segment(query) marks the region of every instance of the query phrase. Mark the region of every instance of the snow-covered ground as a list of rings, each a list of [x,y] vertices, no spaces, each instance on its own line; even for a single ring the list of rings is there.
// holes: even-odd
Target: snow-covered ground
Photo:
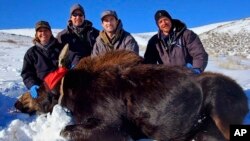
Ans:
[[[28,48],[32,46],[32,38],[30,38],[34,36],[34,29],[15,29],[11,30],[0,30],[0,34],[2,39],[0,39],[0,62],[1,60],[0,69],[0,141],[33,141],[31,140],[40,141],[64,141],[64,139],[59,135],[60,131],[63,127],[71,122],[70,116],[65,112],[63,108],[58,105],[55,106],[52,114],[46,114],[38,116],[30,116],[26,114],[18,113],[15,110],[13,106],[14,103],[21,94],[27,90],[24,85],[20,76],[20,72],[22,67],[23,59],[24,54]],[[246,94],[250,97],[250,69],[243,69],[240,67],[232,69],[228,69],[221,67],[218,62],[225,61],[224,58],[210,58],[206,70],[207,71],[219,72],[229,76],[236,80],[244,89]],[[148,40],[154,33],[145,33],[141,34],[134,34],[136,37],[136,39],[140,45],[146,45]],[[204,32],[216,27],[221,24],[214,24],[214,25],[201,28],[196,28],[196,32],[200,33]],[[250,66],[250,60],[242,60],[236,65],[243,65]],[[61,30],[57,29],[53,30],[55,35]],[[141,49],[140,55],[143,55],[145,49]]]

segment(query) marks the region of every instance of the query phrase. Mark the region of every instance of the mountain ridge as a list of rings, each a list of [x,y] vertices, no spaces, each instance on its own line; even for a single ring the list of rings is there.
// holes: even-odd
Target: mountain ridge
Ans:
[[[193,28],[189,28],[192,30],[197,34],[198,34],[206,50],[208,51],[209,55],[216,56],[241,56],[246,58],[250,58],[250,38],[249,40],[250,34],[250,17],[242,19],[239,20],[229,21],[211,24]],[[12,29],[0,30],[0,34],[2,38],[0,40],[0,44],[5,45],[3,46],[9,45],[5,43],[11,43],[13,44],[21,42],[21,46],[22,45],[32,46],[32,39],[35,34],[34,28],[25,28],[23,29]],[[144,33],[132,33],[135,39],[138,43],[140,47],[140,55],[144,52],[148,41],[153,35],[158,32],[146,32]],[[53,35],[55,36],[63,29],[52,29]]]

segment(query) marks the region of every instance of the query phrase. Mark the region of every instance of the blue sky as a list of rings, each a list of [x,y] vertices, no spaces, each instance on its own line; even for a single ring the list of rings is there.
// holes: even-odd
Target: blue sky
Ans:
[[[0,29],[27,28],[33,28],[35,24],[38,20],[46,20],[51,24],[52,28],[65,28],[67,24],[67,20],[69,19],[69,10],[72,5],[76,3],[80,3],[84,7],[87,19],[93,22],[94,26],[98,29],[102,29],[101,25],[100,16],[101,12],[105,10],[110,9],[117,11],[118,16],[122,20],[124,29],[132,33],[150,32],[158,30],[154,20],[154,14],[157,10],[162,9],[167,10],[172,16],[174,18],[182,20],[190,28],[213,23],[235,20],[243,18],[250,17],[250,4],[249,0],[0,0]]]

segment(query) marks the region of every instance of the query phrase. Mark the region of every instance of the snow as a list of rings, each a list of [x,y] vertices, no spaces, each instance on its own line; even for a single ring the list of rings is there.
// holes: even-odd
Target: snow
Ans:
[[[35,33],[35,30],[32,28],[27,28],[25,29],[12,29],[0,30],[0,32],[13,34],[26,36],[33,37],[34,37]],[[58,32],[62,31],[62,29],[52,29],[53,35],[56,36]]]
[[[242,31],[250,31],[250,18],[247,18],[243,19],[234,21],[230,21],[217,23],[206,25],[194,28],[191,28],[191,30],[193,30],[196,34],[200,34],[205,32],[209,32],[208,31],[216,29],[217,32],[226,32],[230,31],[232,33],[236,33]]]
[[[61,106],[57,105],[54,108],[52,114],[44,114],[37,116],[31,116],[17,112],[13,106],[14,103],[21,94],[27,91],[22,81],[20,74],[22,67],[23,57],[27,49],[32,46],[32,38],[34,35],[34,29],[14,29],[10,30],[0,30],[0,34],[2,39],[0,39],[0,62],[1,60],[0,69],[0,141],[14,141],[19,140],[24,141],[33,141],[31,140],[42,141],[44,140],[49,141],[62,141],[66,140],[59,135],[60,131],[63,127],[71,122],[71,117],[67,113]],[[250,76],[249,78],[250,71],[249,67],[244,68],[236,67],[233,69],[228,69],[220,67],[218,60],[224,60],[221,58],[210,58],[208,64],[206,71],[220,72],[233,78],[243,87],[245,92],[247,96],[250,96]],[[149,33],[133,34],[140,45],[146,45],[148,40],[155,32],[153,33]],[[226,22],[202,27],[195,28],[196,33],[202,33],[218,27],[219,26],[229,24]],[[240,65],[250,66],[250,60],[242,59]],[[56,35],[61,29],[57,29],[52,31]],[[140,50],[140,55],[144,55],[143,54],[145,47]],[[244,24],[240,24],[242,28]]]

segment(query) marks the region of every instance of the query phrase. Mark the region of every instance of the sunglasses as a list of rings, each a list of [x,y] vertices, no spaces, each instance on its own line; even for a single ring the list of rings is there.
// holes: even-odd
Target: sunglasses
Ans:
[[[80,13],[73,13],[72,16],[77,17],[77,16],[82,17],[84,15]]]

